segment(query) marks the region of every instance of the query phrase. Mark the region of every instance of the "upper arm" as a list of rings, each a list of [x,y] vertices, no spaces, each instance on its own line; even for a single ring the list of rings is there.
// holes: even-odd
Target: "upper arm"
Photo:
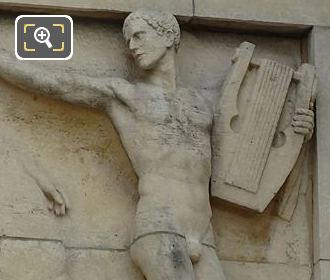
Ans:
[[[31,72],[31,64],[19,63],[15,60],[8,60],[0,64],[0,76],[14,85],[24,90],[28,88],[36,93],[67,101],[71,103],[79,104],[91,107],[98,107],[105,108],[113,96],[123,101],[130,98],[129,97],[131,90],[129,90],[131,84],[123,79],[115,78],[102,78],[92,77],[66,72],[63,73],[47,71],[48,69],[36,68]]]
[[[67,81],[65,77],[59,82],[59,86],[64,85],[62,92],[62,98],[72,103],[78,103],[92,107],[106,108],[106,106],[113,97],[119,100],[129,106],[131,105],[134,90],[134,86],[126,80],[121,78],[100,78],[81,76],[75,75]],[[66,86],[65,83],[69,83]]]
[[[113,94],[112,90],[107,86],[107,78],[98,78],[79,75],[70,75],[68,76],[64,76],[58,77],[54,87],[49,89],[52,91],[51,95],[69,102],[84,105],[91,107],[105,107],[108,102]]]

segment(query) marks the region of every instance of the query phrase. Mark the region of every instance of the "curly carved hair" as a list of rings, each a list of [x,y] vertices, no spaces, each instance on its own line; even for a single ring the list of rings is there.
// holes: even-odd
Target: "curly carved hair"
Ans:
[[[126,38],[126,30],[128,25],[132,22],[137,19],[142,19],[150,26],[162,37],[168,31],[173,32],[174,38],[174,46],[176,51],[178,50],[180,42],[180,28],[178,22],[175,17],[171,14],[166,12],[162,12],[144,9],[140,9],[133,12],[128,15],[124,22],[123,29],[123,34]]]

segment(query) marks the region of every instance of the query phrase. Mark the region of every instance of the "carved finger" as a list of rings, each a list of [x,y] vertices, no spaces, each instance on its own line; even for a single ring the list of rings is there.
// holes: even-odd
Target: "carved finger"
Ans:
[[[306,137],[306,141],[308,141],[312,138],[314,131],[314,129],[312,129],[308,135]]]
[[[54,202],[61,205],[65,203],[62,195],[61,192],[60,192],[56,189],[54,188],[51,193],[54,201],[56,201]]]
[[[61,206],[57,204],[54,204],[54,212],[56,216],[60,216],[61,214]]]
[[[65,194],[63,193],[57,189],[57,191],[60,195],[62,199],[63,203],[64,207],[65,205],[66,213],[69,208],[70,210],[70,202],[67,196],[63,195]]]
[[[314,118],[314,112],[311,110],[310,109],[298,108],[295,113],[299,115],[306,115],[310,116]]]
[[[65,204],[63,204],[59,206],[60,210],[60,215],[63,216],[66,214],[66,208]]]
[[[58,199],[59,203],[57,205],[59,209],[59,213],[61,213],[58,215],[62,216],[66,214],[68,208],[67,207],[66,201],[63,196],[61,192],[60,191],[56,189],[57,194],[60,199]]]
[[[314,125],[314,118],[308,115],[309,116],[305,115],[294,115],[293,120],[296,121],[303,121],[308,122]]]
[[[298,127],[307,128],[308,130],[312,130],[313,128],[313,124],[311,122],[303,121],[293,121],[292,124],[293,127]]]
[[[54,209],[54,201],[48,200],[48,207],[49,211],[53,211]]]
[[[310,130],[306,128],[300,127],[294,127],[295,134],[296,133],[303,135],[308,135],[310,132]]]

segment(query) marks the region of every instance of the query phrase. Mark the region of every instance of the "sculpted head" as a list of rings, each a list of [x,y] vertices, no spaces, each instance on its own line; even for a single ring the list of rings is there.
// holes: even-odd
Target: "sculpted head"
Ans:
[[[125,20],[123,27],[123,35],[130,51],[137,65],[144,70],[149,70],[155,67],[160,60],[166,55],[169,50],[173,50],[177,51],[180,43],[180,27],[175,17],[168,13],[141,9],[131,13]]]

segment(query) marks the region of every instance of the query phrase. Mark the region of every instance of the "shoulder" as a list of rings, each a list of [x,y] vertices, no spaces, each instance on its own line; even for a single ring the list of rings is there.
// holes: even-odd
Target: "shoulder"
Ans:
[[[112,89],[115,91],[130,90],[134,90],[136,86],[127,80],[122,78],[109,78],[107,81],[107,85]]]
[[[107,81],[107,86],[110,90],[114,92],[114,94],[118,97],[122,99],[125,98],[127,98],[134,93],[136,86],[132,83],[125,79],[121,78],[109,78]]]
[[[109,78],[107,81],[107,86],[108,92],[111,92],[111,96],[121,101],[130,107],[133,106],[133,100],[135,95],[136,89],[136,85],[124,79],[120,78]]]

